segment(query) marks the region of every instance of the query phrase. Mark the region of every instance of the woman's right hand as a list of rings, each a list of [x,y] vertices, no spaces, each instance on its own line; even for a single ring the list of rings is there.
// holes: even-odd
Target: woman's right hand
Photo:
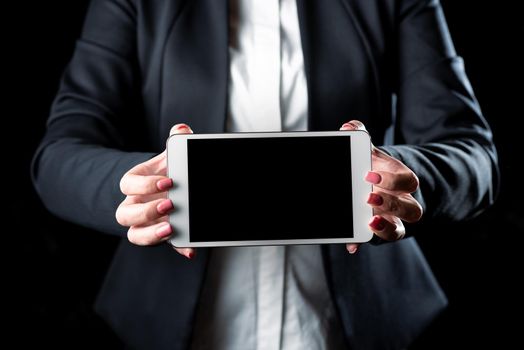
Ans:
[[[132,168],[123,176],[120,182],[120,189],[126,197],[119,206],[116,212],[116,218],[118,223],[129,228],[127,235],[129,241],[134,244],[142,246],[154,245],[168,241],[173,231],[168,219],[168,215],[174,208],[173,203],[168,199],[167,192],[174,184],[167,174],[166,150],[155,157]],[[177,124],[171,130],[170,135],[177,134],[192,133],[190,127],[185,124]],[[194,257],[196,251],[191,248],[173,248],[179,253],[190,259]]]

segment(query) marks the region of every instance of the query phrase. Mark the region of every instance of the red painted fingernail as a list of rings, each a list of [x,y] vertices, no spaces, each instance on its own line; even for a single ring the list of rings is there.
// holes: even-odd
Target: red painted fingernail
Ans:
[[[373,184],[379,184],[381,181],[381,175],[375,172],[374,172],[371,171],[366,174],[365,180]]]
[[[382,196],[379,195],[374,193],[370,193],[368,198],[367,203],[375,206],[379,206],[383,204],[383,200]]]
[[[174,207],[172,202],[168,199],[165,200],[161,202],[157,205],[157,209],[158,213],[163,214],[165,214],[172,210]]]
[[[170,224],[168,223],[164,223],[156,230],[156,234],[158,238],[164,238],[172,234],[172,228]]]
[[[175,129],[178,131],[184,131],[191,132],[191,128],[188,125],[184,124],[180,124],[175,127]]]
[[[385,223],[383,218],[379,216],[374,216],[369,223],[369,226],[378,231],[382,231],[385,227]]]
[[[187,253],[187,257],[188,259],[192,259],[196,256],[195,255],[194,251],[191,251]]]
[[[166,179],[162,179],[157,182],[157,187],[160,191],[164,191],[172,187],[173,186],[173,182],[172,179],[168,178]]]
[[[348,122],[344,124],[343,124],[342,128],[345,128],[358,129],[358,128],[354,123]]]

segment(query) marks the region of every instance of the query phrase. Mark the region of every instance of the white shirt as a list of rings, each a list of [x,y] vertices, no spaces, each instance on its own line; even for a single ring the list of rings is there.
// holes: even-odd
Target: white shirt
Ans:
[[[247,0],[230,0],[229,43],[230,70],[229,83],[229,107],[228,130],[232,132],[265,131],[307,131],[307,114],[308,108],[307,89],[297,9],[295,0],[271,0],[267,1]]]
[[[343,349],[343,336],[327,286],[320,249],[318,245],[304,246],[282,246],[227,248],[215,248],[211,254],[207,276],[200,299],[193,338],[193,349],[246,350]],[[230,41],[229,45],[230,65],[228,131],[307,131],[307,88],[296,4],[296,0],[230,0]]]

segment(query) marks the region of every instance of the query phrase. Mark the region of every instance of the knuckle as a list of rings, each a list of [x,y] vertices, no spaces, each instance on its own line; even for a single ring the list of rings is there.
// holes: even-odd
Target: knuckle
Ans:
[[[399,226],[395,224],[392,224],[391,230],[389,233],[389,240],[392,241],[396,241],[401,239],[404,237],[405,231],[403,225]]]
[[[409,181],[408,179],[409,189],[410,193],[414,192],[418,189],[419,185],[419,180],[415,173],[411,171],[409,175]]]
[[[158,218],[158,213],[156,207],[155,202],[151,202],[148,206],[142,213],[142,217],[144,222],[149,222],[154,220]]]
[[[384,230],[378,231],[373,230],[376,235],[385,241],[392,242],[403,239],[405,236],[406,230],[401,218],[394,216],[391,220],[387,220],[385,226]]]
[[[123,194],[127,194],[127,172],[121,179],[119,183],[119,186],[120,190]]]
[[[395,241],[397,236],[396,229],[397,228],[393,225],[388,225],[388,227],[385,231],[386,236],[387,234],[387,239],[390,241]]]
[[[409,170],[410,171],[400,173],[392,178],[391,185],[391,190],[399,190],[403,192],[412,193],[418,189],[419,183],[418,177],[413,172]]]
[[[387,208],[390,213],[398,213],[400,206],[399,202],[397,198],[392,196],[388,202]]]
[[[399,240],[403,238],[404,236],[405,231],[404,227],[400,221],[401,220],[397,220],[400,222],[392,223],[390,222],[387,226],[385,230],[381,233],[380,237],[385,240],[390,242]]]
[[[417,201],[416,204],[412,212],[412,222],[416,222],[420,220],[422,218],[423,214],[423,210],[421,206]]]
[[[392,241],[397,241],[403,239],[405,235],[405,233],[400,231],[395,231],[392,235]]]
[[[124,226],[128,226],[127,224],[127,220],[125,216],[122,212],[123,208],[122,209],[122,203],[117,209],[115,213],[115,217],[117,222],[121,225]]]
[[[138,239],[138,236],[133,228],[131,226],[127,232],[127,238],[130,243],[137,245],[141,245]]]
[[[150,237],[144,232],[136,230],[134,227],[130,227],[127,234],[127,237],[130,243],[131,243],[138,246],[146,246],[151,245],[155,243],[154,239]]]

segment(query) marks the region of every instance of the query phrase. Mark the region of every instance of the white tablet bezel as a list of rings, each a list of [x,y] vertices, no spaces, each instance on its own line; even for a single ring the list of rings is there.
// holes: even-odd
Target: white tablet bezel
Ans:
[[[175,209],[168,217],[173,228],[173,235],[169,242],[176,247],[205,247],[238,246],[313,244],[350,243],[368,242],[373,236],[367,225],[373,214],[372,208],[366,202],[370,192],[372,192],[372,185],[364,180],[366,174],[371,168],[371,141],[367,131],[353,131],[301,132],[272,132],[250,133],[200,134],[177,134],[170,136],[167,142],[167,165],[168,176],[173,180],[174,186],[169,192],[169,197],[173,202]],[[353,238],[309,239],[303,239],[228,241],[196,242],[189,242],[189,209],[188,188],[187,139],[251,138],[307,137],[341,136],[350,133],[351,147],[351,167],[353,196],[352,200],[353,214]]]

